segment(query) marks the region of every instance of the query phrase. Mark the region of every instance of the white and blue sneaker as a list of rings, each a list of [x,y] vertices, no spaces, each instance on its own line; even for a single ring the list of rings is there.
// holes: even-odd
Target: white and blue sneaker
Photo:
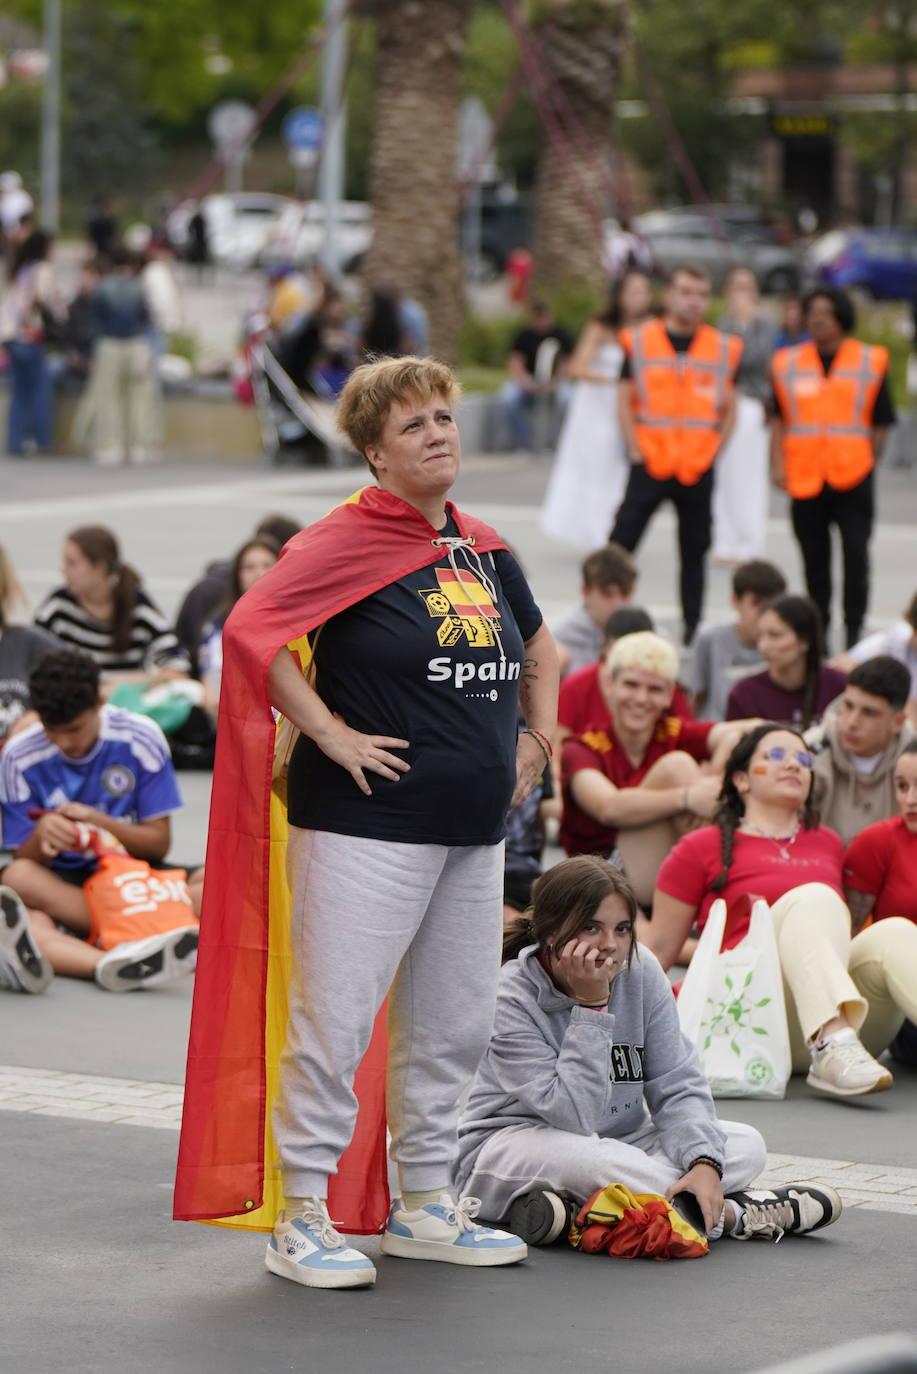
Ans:
[[[276,1224],[266,1251],[265,1263],[268,1271],[303,1285],[327,1289],[366,1287],[375,1284],[376,1270],[370,1259],[347,1245],[345,1238],[333,1227],[324,1202],[317,1202],[314,1206],[287,1219],[283,1213]]]
[[[384,1254],[403,1258],[431,1260],[469,1266],[493,1266],[513,1264],[527,1258],[527,1246],[517,1235],[476,1224],[473,1219],[482,1206],[477,1198],[465,1198],[456,1203],[448,1193],[443,1193],[440,1200],[413,1211],[406,1210],[400,1198],[394,1199],[380,1247]]]

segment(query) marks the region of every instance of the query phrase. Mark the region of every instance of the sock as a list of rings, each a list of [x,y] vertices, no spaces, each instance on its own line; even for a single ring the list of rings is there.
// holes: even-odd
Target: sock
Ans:
[[[402,1197],[405,1210],[416,1211],[429,1204],[441,1202],[444,1194],[453,1202],[451,1189],[447,1183],[439,1187],[427,1190],[402,1190]]]
[[[743,1221],[745,1216],[745,1207],[738,1203],[735,1199],[730,1197],[728,1200],[736,1215],[736,1219],[734,1224],[730,1229],[728,1234],[734,1236],[741,1234]]]
[[[285,1200],[285,1207],[282,1219],[288,1221],[297,1216],[303,1216],[314,1208],[323,1206],[327,1200],[315,1196],[299,1197],[287,1196]]]

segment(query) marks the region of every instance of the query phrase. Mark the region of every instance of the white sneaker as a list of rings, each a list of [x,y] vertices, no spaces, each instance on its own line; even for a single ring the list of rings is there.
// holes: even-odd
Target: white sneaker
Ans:
[[[266,1250],[265,1265],[270,1272],[305,1286],[329,1289],[373,1286],[377,1271],[371,1261],[359,1251],[348,1246],[346,1240],[335,1228],[329,1217],[325,1203],[317,1201],[314,1206],[287,1219],[284,1213],[276,1225]]]
[[[843,1097],[863,1095],[888,1089],[894,1084],[893,1074],[868,1053],[853,1030],[848,1028],[833,1035],[822,1043],[811,1045],[812,1064],[807,1077],[808,1084],[817,1090],[832,1095]]]
[[[527,1246],[518,1236],[476,1224],[473,1220],[482,1206],[477,1198],[465,1198],[457,1203],[445,1192],[438,1202],[428,1204],[416,1211],[407,1211],[400,1198],[394,1200],[381,1242],[383,1254],[412,1259],[425,1259],[469,1266],[495,1266],[515,1263],[527,1258]]]
[[[843,1210],[842,1200],[836,1190],[826,1185],[795,1183],[772,1189],[750,1189],[727,1194],[726,1199],[743,1212],[738,1230],[729,1233],[730,1237],[739,1240],[766,1239],[778,1242],[787,1234],[806,1234],[832,1224],[839,1218]]]
[[[120,944],[103,956],[95,968],[95,980],[105,990],[120,992],[166,984],[193,972],[195,968],[200,928],[194,924],[143,939]]]
[[[39,994],[45,990],[54,977],[52,967],[39,948],[30,929],[27,910],[20,897],[10,887],[0,886],[0,984],[24,993]]]

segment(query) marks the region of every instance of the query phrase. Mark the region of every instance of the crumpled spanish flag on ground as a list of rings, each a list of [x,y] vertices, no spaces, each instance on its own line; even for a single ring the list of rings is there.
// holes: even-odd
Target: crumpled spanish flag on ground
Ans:
[[[665,1198],[652,1194],[635,1195],[623,1184],[610,1184],[593,1194],[580,1210],[568,1234],[569,1243],[575,1248],[590,1253],[606,1252],[611,1256],[629,1259],[648,1258],[659,1260],[700,1258],[709,1252],[709,1243],[673,1207]]]

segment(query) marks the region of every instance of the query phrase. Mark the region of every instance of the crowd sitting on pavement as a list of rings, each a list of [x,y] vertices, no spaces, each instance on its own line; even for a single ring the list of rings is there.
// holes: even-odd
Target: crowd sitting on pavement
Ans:
[[[733,571],[734,622],[710,627],[691,621],[693,588],[685,608],[684,657],[633,601],[639,570],[633,553],[611,541],[582,562],[581,606],[556,627],[565,677],[555,740],[531,727],[531,764],[542,780],[511,812],[504,881],[505,960],[496,1023],[461,1122],[456,1188],[482,1198],[493,1217],[509,1217],[514,1234],[542,1240],[568,1199],[583,1201],[610,1171],[635,1190],[695,1196],[708,1237],[765,1234],[784,1198],[760,1211],[750,1190],[764,1161],[758,1133],[717,1120],[707,1083],[677,1033],[676,1008],[665,973],[685,961],[718,896],[728,907],[727,947],[746,935],[751,898],[764,898],[772,912],[784,984],[794,1067],[816,1093],[848,1099],[893,1087],[893,1073],[881,1055],[917,1062],[917,744],[907,715],[913,700],[913,604],[903,633],[852,644],[841,668],[824,657],[824,608],[790,590],[781,569],[756,558]],[[34,617],[44,640],[18,636],[9,619],[19,591],[10,561],[0,558],[0,667],[9,660],[8,723],[0,757],[0,814],[7,857],[0,893],[0,979],[20,992],[44,992],[53,974],[90,979],[109,991],[156,986],[195,969],[200,875],[186,892],[189,920],[135,940],[100,948],[87,886],[100,871],[99,843],[155,869],[166,862],[179,795],[167,739],[151,718],[107,702],[112,685],[203,678],[207,707],[216,714],[223,623],[232,607],[276,564],[290,526],[273,537],[270,518],[187,593],[180,639],[123,559],[115,535],[101,526],[75,528],[63,543],[64,585],[49,594]],[[609,998],[620,977],[630,1041],[613,1043],[653,1059],[622,1061],[613,1081],[635,1084],[634,1111],[649,1107],[653,1126],[633,1132],[607,1117],[608,1083],[587,1070],[590,1049],[610,1041]],[[834,1220],[839,1209],[831,1189],[812,1189],[785,1230],[813,1230]],[[354,807],[330,761],[303,739],[296,767],[322,769],[337,788],[341,815]],[[525,644],[548,638],[527,588],[514,591]],[[545,825],[554,806],[566,859],[543,874]],[[552,1138],[539,1170],[521,1126]],[[302,793],[299,829],[317,830],[316,795]],[[518,567],[500,550],[495,556],[509,586]],[[685,662],[692,695],[675,702]],[[629,1175],[622,1143],[640,1155]],[[583,1144],[596,1134],[602,1157]],[[897,652],[863,654],[864,644]],[[502,1262],[521,1257],[507,1244]]]

